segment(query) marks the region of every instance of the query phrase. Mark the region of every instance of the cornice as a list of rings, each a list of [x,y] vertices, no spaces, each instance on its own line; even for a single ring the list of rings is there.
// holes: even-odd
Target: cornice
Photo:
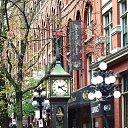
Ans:
[[[103,10],[106,6],[107,6],[113,1],[111,0],[109,0],[109,1],[105,3],[102,7]]]
[[[102,61],[106,62],[109,66],[113,64],[120,62],[118,61],[120,60],[128,58],[128,46],[124,48],[115,53],[109,55],[99,61],[98,61],[95,63],[90,65],[90,69],[93,70],[97,69],[99,65],[100,62]]]

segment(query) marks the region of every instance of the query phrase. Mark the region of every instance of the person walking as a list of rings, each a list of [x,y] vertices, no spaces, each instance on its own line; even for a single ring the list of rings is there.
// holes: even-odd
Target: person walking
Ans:
[[[31,122],[28,127],[29,128],[34,128]]]

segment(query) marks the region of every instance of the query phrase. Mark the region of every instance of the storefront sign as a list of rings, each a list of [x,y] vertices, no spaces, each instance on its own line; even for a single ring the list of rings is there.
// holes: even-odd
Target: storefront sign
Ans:
[[[98,113],[96,114],[100,113],[99,114],[103,112],[101,112],[102,108],[101,110],[101,104],[99,103],[100,104],[96,104],[96,106],[92,106],[91,109],[91,113],[93,114],[95,114]]]
[[[110,101],[106,100],[108,101],[96,101],[91,103],[91,117],[93,118],[103,116],[104,114],[107,115],[112,115],[114,112],[113,108],[114,108],[113,104],[113,100],[108,100]]]
[[[87,86],[77,91],[72,93],[71,96],[71,97],[68,102],[69,107],[77,106],[84,105],[84,104],[89,105],[90,104],[90,100],[88,99],[86,95],[87,93],[88,87]]]

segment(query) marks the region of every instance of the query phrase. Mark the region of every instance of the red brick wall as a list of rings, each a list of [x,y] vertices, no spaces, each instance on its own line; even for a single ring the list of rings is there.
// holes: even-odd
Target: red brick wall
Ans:
[[[113,27],[118,26],[116,25],[120,25],[120,10],[118,0],[112,0],[112,11],[113,15],[112,19]],[[121,34],[119,33],[117,33],[113,35],[112,38],[112,42],[113,48],[121,47]]]

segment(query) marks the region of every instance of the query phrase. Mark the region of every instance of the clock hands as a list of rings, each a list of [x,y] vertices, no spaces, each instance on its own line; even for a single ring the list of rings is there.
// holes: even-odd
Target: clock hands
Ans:
[[[53,92],[57,95],[67,95],[68,91],[68,87],[66,86],[68,86],[66,81],[64,80],[55,80],[53,83]]]
[[[58,87],[63,87],[61,88],[65,87],[65,85],[62,85]]]
[[[59,88],[65,92],[67,91],[62,88],[65,87],[64,85],[62,86],[58,86],[58,90]]]

